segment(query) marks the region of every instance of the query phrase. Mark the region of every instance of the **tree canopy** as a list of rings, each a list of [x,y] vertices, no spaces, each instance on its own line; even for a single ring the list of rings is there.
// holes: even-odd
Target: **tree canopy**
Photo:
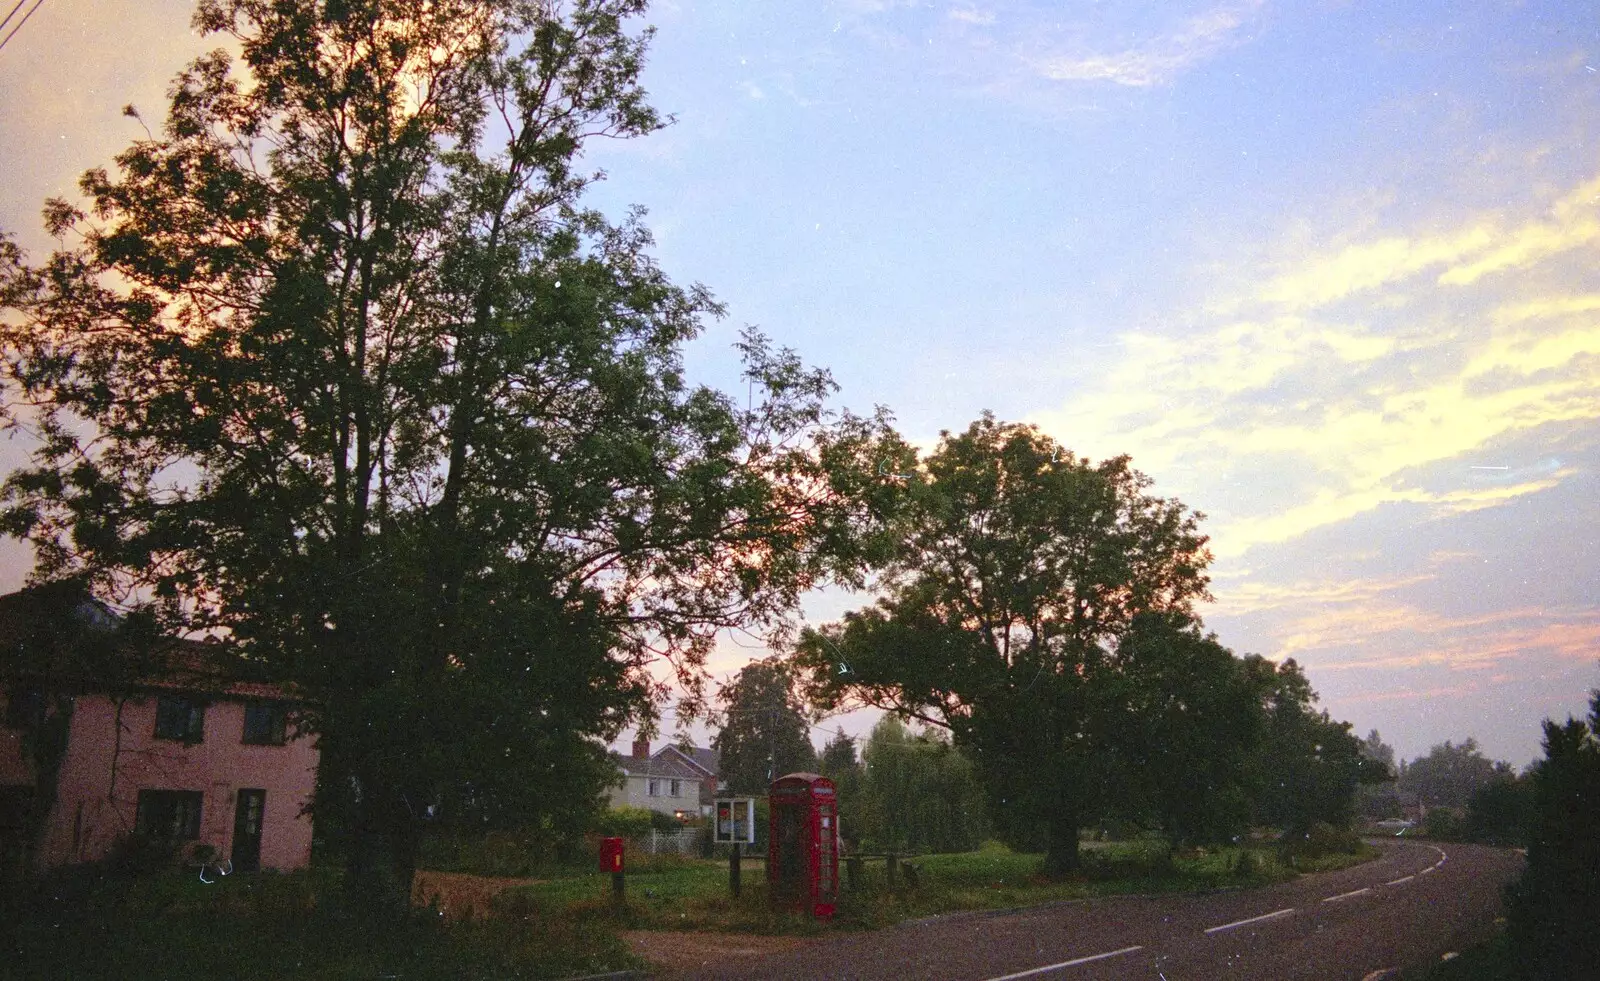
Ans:
[[[763,796],[772,780],[792,772],[816,772],[819,760],[809,737],[809,726],[787,666],[774,657],[746,665],[720,693],[724,723],[712,741],[720,756],[719,776],[727,782],[730,792]]]
[[[840,625],[801,635],[796,660],[807,671],[814,699],[826,706],[858,701],[947,728],[970,754],[984,780],[1001,828],[1050,828],[1048,865],[1058,871],[1076,866],[1078,821],[1092,812],[1105,765],[1090,699],[1097,678],[1116,669],[1116,644],[1141,613],[1188,615],[1195,600],[1205,596],[1208,553],[1195,516],[1179,503],[1150,495],[1149,482],[1124,456],[1094,464],[1061,450],[1031,427],[1000,423],[987,414],[958,436],[945,432],[937,449],[917,467],[888,523],[893,532],[881,566],[882,597],[873,607],[848,613]],[[892,462],[897,472],[912,472],[910,453]]]
[[[899,493],[869,469],[888,424],[825,410],[832,379],[748,331],[740,345],[754,398],[748,406],[684,380],[679,348],[722,310],[704,288],[675,286],[655,264],[639,213],[615,221],[583,206],[584,191],[602,176],[580,166],[591,140],[639,138],[664,125],[637,80],[650,34],[627,29],[644,0],[351,0],[201,0],[194,23],[237,44],[199,58],[176,79],[165,124],[80,181],[87,206],[52,199],[45,223],[63,244],[40,265],[0,238],[0,337],[6,382],[22,399],[6,420],[40,436],[32,464],[8,476],[0,528],[34,544],[37,580],[83,579],[102,597],[136,604],[150,598],[168,630],[221,636],[313,698],[302,725],[321,739],[317,820],[350,832],[353,890],[400,907],[408,897],[418,812],[427,801],[489,821],[572,825],[612,777],[602,744],[666,696],[646,667],[666,658],[693,710],[703,702],[704,659],[718,628],[776,625],[802,592],[831,575],[852,581],[883,498]]]
[[[1515,776],[1508,763],[1491,761],[1479,750],[1476,740],[1470,737],[1457,745],[1448,740],[1431,748],[1429,753],[1410,762],[1400,776],[1400,789],[1424,805],[1466,808],[1478,790],[1492,783]]]

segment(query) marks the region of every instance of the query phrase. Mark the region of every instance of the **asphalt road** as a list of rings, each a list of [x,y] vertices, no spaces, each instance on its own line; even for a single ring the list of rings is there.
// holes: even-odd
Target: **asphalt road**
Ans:
[[[829,939],[766,958],[711,964],[687,976],[696,979],[938,979],[952,981],[1134,981],[1206,981],[1225,978],[1246,981],[1375,981],[1390,970],[1424,965],[1489,935],[1500,912],[1500,888],[1519,873],[1524,859],[1515,852],[1482,847],[1389,840],[1379,843],[1385,855],[1364,865],[1258,889],[1183,896],[1102,899],[1001,913],[960,914],[907,924],[889,930]]]

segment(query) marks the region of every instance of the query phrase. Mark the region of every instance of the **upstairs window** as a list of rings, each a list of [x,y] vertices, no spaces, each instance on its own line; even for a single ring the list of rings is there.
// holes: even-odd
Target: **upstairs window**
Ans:
[[[670,797],[677,798],[681,796],[680,787],[680,782],[677,778],[670,781]]]
[[[136,829],[140,833],[163,840],[192,840],[199,837],[203,793],[196,791],[156,790],[141,790],[138,795]]]
[[[281,745],[285,744],[286,716],[283,706],[279,703],[268,701],[253,701],[246,704],[242,740],[244,744],[259,745]]]
[[[205,705],[194,699],[178,696],[161,695],[158,700],[155,738],[173,740],[189,743],[199,743],[203,741]]]
[[[651,777],[647,782],[647,790],[648,796],[655,797],[660,795],[660,780]]]

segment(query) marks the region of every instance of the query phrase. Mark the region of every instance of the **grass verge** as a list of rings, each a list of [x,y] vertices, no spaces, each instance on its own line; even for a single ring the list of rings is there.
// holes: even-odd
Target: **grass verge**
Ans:
[[[107,877],[84,871],[50,880],[48,889],[16,921],[0,926],[0,979],[27,981],[51,979],[228,979],[232,981],[366,981],[385,977],[416,981],[504,981],[563,977],[643,966],[608,925],[573,917],[542,918],[522,917],[447,923],[426,909],[397,922],[362,922],[341,914],[330,898],[338,893],[338,871],[319,869],[289,874],[235,874],[204,885],[193,873],[172,873],[143,878]]]
[[[1186,892],[1232,887],[1253,887],[1291,879],[1301,872],[1327,871],[1366,861],[1380,852],[1364,844],[1359,853],[1298,860],[1294,869],[1283,863],[1273,847],[1232,847],[1185,853],[1170,858],[1160,842],[1130,842],[1084,852],[1082,873],[1056,882],[1040,876],[1040,855],[1017,853],[993,842],[977,852],[916,858],[918,888],[906,888],[904,875],[890,890],[883,862],[867,865],[857,890],[842,890],[834,922],[822,925],[807,917],[769,909],[763,861],[745,863],[741,898],[730,897],[725,862],[658,857],[646,868],[629,867],[626,906],[616,911],[610,901],[610,877],[598,872],[507,889],[494,903],[502,915],[569,916],[580,922],[605,921],[636,929],[710,930],[780,934],[814,934],[832,930],[873,929],[907,920],[954,912],[1019,907],[1108,895]]]

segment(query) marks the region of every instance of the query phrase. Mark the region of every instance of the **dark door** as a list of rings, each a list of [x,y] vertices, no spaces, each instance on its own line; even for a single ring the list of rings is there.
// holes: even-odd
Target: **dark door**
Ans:
[[[262,789],[242,789],[238,791],[231,858],[234,871],[259,871],[265,796],[266,791]]]

